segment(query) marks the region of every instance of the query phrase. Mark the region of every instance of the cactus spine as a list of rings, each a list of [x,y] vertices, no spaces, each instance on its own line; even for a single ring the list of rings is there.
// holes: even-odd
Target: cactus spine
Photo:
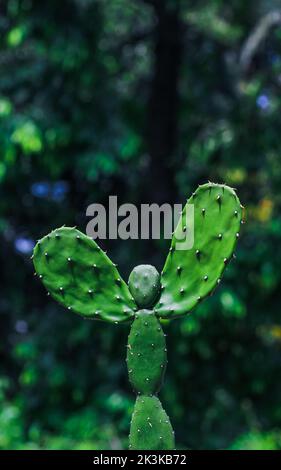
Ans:
[[[184,209],[172,240],[170,249],[161,276],[153,266],[145,265],[136,266],[129,278],[128,286],[121,277],[116,267],[94,241],[74,228],[62,227],[55,230],[38,242],[34,250],[33,259],[36,272],[50,294],[64,306],[86,318],[98,319],[116,323],[133,320],[127,347],[127,360],[129,379],[134,390],[138,393],[132,418],[129,441],[131,449],[148,450],[167,450],[174,449],[174,434],[170,421],[157,396],[162,384],[167,362],[167,353],[164,334],[159,319],[173,319],[187,314],[200,302],[211,293],[220,282],[223,272],[230,261],[237,241],[242,220],[242,207],[234,190],[225,185],[209,183],[199,187],[187,202],[194,206],[194,245],[191,249],[177,250],[177,244],[186,230],[185,220],[187,205]]]

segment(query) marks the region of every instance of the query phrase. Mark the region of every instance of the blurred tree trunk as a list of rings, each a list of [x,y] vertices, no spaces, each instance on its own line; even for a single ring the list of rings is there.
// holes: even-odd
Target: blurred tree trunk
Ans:
[[[178,127],[178,83],[182,52],[182,28],[180,20],[179,6],[177,1],[170,2],[170,0],[152,1],[157,21],[155,32],[154,61],[154,66],[147,112],[147,142],[150,159],[150,164],[147,171],[147,178],[145,182],[145,196],[154,202],[173,202],[176,198],[176,192],[174,179],[175,173],[172,162],[173,155],[177,147]]]

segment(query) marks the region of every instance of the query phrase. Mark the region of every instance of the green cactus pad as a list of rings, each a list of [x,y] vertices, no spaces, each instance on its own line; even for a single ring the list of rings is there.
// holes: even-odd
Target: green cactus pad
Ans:
[[[135,321],[133,322],[128,340],[127,353],[127,363],[130,381],[133,387],[136,391],[145,395],[149,395],[155,393],[160,389],[167,362],[166,346],[165,337],[159,322],[153,312],[148,310],[140,310],[136,315]]]
[[[141,395],[137,397],[131,423],[129,442],[129,448],[133,450],[175,450],[174,433],[170,421],[158,398],[154,396],[150,397]]]
[[[202,300],[208,295],[210,295],[219,283],[224,270],[231,259],[239,234],[242,215],[242,207],[234,190],[228,186],[209,183],[199,187],[189,200],[188,204],[194,204],[194,245],[192,249],[186,250],[176,249],[176,245],[186,229],[185,225],[186,205],[183,211],[182,215],[172,240],[170,251],[163,269],[161,280],[162,287],[161,296],[155,308],[155,313],[162,318],[174,318],[187,314]]]
[[[141,308],[147,308],[152,307],[155,303],[159,295],[160,291],[160,276],[156,268],[150,265],[139,265],[133,269],[129,277],[128,285],[131,293],[137,304]]]
[[[53,231],[38,242],[34,250],[33,261],[37,274],[44,284],[48,292],[58,301],[70,310],[85,317],[113,322],[120,322],[125,321],[133,317],[136,306],[127,286],[113,263],[93,240],[74,228],[63,227]]]

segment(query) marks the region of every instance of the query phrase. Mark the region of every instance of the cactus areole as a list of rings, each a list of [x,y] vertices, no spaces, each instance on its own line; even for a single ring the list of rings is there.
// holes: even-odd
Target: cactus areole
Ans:
[[[130,275],[128,284],[123,280],[116,267],[96,243],[75,228],[62,227],[53,231],[38,242],[34,249],[33,260],[36,272],[50,294],[68,309],[86,318],[102,320],[117,323],[132,321],[127,347],[127,363],[130,382],[137,395],[129,436],[129,448],[140,450],[175,450],[174,434],[170,421],[157,396],[162,384],[167,362],[167,352],[165,338],[160,322],[161,318],[168,319],[179,318],[189,313],[196,305],[213,292],[220,282],[224,270],[232,258],[239,234],[243,208],[234,190],[226,185],[208,183],[198,187],[186,204],[194,204],[194,246],[186,251],[176,249],[177,234],[185,229],[186,205],[172,239],[171,246],[161,275],[151,265],[141,265],[134,268]]]

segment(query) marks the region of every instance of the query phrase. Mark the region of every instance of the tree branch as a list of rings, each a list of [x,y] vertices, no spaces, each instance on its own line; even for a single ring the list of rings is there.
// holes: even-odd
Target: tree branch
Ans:
[[[239,61],[240,71],[245,74],[248,70],[255,55],[261,44],[266,38],[272,28],[281,24],[281,10],[275,10],[277,11],[272,11],[266,14],[258,23],[249,35],[241,49],[240,57]]]

